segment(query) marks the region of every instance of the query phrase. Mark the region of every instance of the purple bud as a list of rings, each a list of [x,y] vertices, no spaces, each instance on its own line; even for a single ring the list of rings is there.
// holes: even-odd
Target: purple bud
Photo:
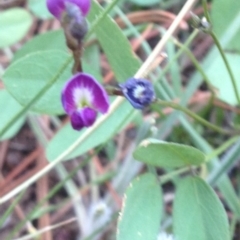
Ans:
[[[90,0],[47,0],[47,7],[48,9],[52,14],[53,15],[60,20],[65,11],[66,13],[67,4],[72,4],[76,6],[80,11],[82,16],[86,16],[88,13],[90,8],[91,2]]]
[[[106,113],[109,107],[109,101],[108,96],[104,88],[90,75],[83,73],[78,73],[71,78],[65,85],[62,92],[62,103],[63,107],[66,112],[70,117],[71,122],[72,126],[75,130],[80,130],[84,127],[88,127],[92,125],[95,121],[97,117],[97,112]]]
[[[146,106],[152,103],[152,102],[155,98],[155,95],[152,83],[145,79],[139,79],[131,78],[126,81],[126,82],[119,85],[124,95],[135,109],[142,109]]]
[[[79,9],[75,4],[67,3],[66,6],[66,12],[63,21],[65,21],[65,25],[67,26],[70,33],[72,37],[79,41],[80,43],[86,34],[88,30],[88,25],[86,20]]]

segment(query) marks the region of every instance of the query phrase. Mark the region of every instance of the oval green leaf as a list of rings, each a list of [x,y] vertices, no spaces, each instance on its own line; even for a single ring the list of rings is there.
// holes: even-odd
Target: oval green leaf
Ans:
[[[22,58],[15,62],[8,68],[3,76],[3,80],[6,88],[17,101],[23,106],[28,104],[39,92],[42,88],[49,84],[49,88],[34,105],[31,110],[41,113],[50,114],[61,114],[64,112],[60,101],[61,97],[61,91],[64,84],[71,75],[71,57],[67,53],[59,51],[48,51],[36,52],[32,54],[27,55],[26,57]]]
[[[23,38],[29,29],[32,23],[32,19],[30,14],[25,10],[21,8],[14,8],[10,9],[0,13],[0,48],[6,47],[11,45],[17,42]]]
[[[135,159],[145,163],[151,165],[158,167],[170,167],[168,168],[182,167],[194,165],[198,165],[202,164],[205,160],[205,156],[202,152],[197,149],[190,146],[175,143],[171,143],[154,139],[147,139],[142,141],[135,151],[134,151],[133,155]]]
[[[188,177],[180,182],[177,186],[177,191],[175,196],[173,212],[174,234],[177,240],[183,240],[229,240],[230,238],[228,221],[226,213],[221,202],[216,194],[213,190],[206,182],[201,179],[197,177]]]
[[[0,123],[0,133],[2,130],[13,117],[20,111],[21,111],[22,107],[6,90],[1,90],[0,93],[0,110],[1,114]],[[17,120],[8,130],[4,135],[0,137],[1,140],[3,140],[11,138],[17,133],[23,124],[25,120],[25,116],[23,116]]]
[[[34,52],[37,52],[51,50],[60,50],[65,52],[69,51],[65,43],[65,40],[63,31],[59,30],[54,30],[56,31],[50,31],[46,33],[38,35],[29,41],[20,49],[15,53],[12,63],[19,59],[25,56]]]
[[[117,240],[156,240],[159,231],[160,225],[163,209],[163,202],[162,193],[160,185],[154,175],[148,173],[141,176],[137,178],[131,183],[126,192],[124,199],[122,212],[119,217],[117,233]]]

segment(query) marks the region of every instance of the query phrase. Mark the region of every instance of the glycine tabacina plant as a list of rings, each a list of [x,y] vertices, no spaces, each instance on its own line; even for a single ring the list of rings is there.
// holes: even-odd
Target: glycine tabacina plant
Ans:
[[[12,39],[7,46],[8,37],[2,38],[6,43],[0,46],[8,56],[14,56],[10,65],[1,73],[5,89],[0,91],[0,107],[4,108],[1,100],[9,102],[7,116],[1,129],[0,138],[4,140],[14,136],[27,118],[27,122],[37,141],[42,155],[39,159],[48,160],[32,175],[25,180],[20,179],[17,187],[0,185],[3,189],[0,199],[0,205],[15,197],[0,219],[0,230],[8,225],[8,219],[16,205],[20,208],[25,189],[46,175],[50,170],[55,169],[58,183],[50,189],[43,187],[43,194],[37,183],[38,197],[36,204],[24,217],[5,238],[14,240],[19,231],[25,226],[27,234],[23,239],[38,238],[41,234],[45,234],[42,239],[56,239],[45,233],[51,230],[75,222],[79,229],[77,235],[70,239],[123,240],[230,240],[240,217],[240,208],[239,199],[228,173],[236,164],[240,152],[239,129],[234,125],[237,118],[221,121],[219,116],[224,117],[219,108],[223,106],[234,114],[238,112],[236,105],[240,104],[239,90],[234,59],[240,49],[236,49],[233,27],[240,24],[239,16],[233,11],[229,26],[216,33],[211,19],[218,20],[217,14],[210,15],[207,0],[202,0],[201,17],[191,12],[196,0],[181,1],[184,5],[177,18],[168,12],[176,7],[172,2],[131,0],[127,2],[114,1],[76,0],[46,0],[46,10],[60,29],[36,36],[28,42],[14,55],[11,51]],[[206,34],[212,39],[213,45],[211,52],[203,57],[201,65],[190,47],[199,35],[201,41]],[[76,216],[72,219],[50,226],[44,224],[51,224],[50,212],[58,209],[70,199],[72,210]],[[204,80],[203,89],[207,89],[207,106],[201,113],[190,105],[198,102],[192,97]],[[193,77],[182,86],[181,77],[186,75],[186,58],[178,58],[184,53],[192,60],[191,71]],[[230,91],[229,98],[225,96],[221,84],[216,84],[215,79],[222,77],[216,73],[216,67],[230,81],[226,83],[226,91]],[[163,22],[162,26],[153,23],[147,29],[145,24],[152,20],[153,14],[157,14]],[[214,11],[221,8],[222,0],[213,0],[210,4]],[[60,203],[54,197],[64,188],[61,196],[68,194],[67,200]],[[209,110],[215,103],[218,107],[215,123]],[[125,14],[122,10],[143,9],[137,15]],[[64,163],[68,159],[75,163],[72,169]],[[29,9],[35,14],[36,9],[29,0]],[[163,50],[168,52],[168,59],[161,59]],[[188,28],[188,22],[184,21],[190,16],[192,28]],[[36,218],[44,219],[37,225],[32,221]],[[5,15],[0,12],[0,32],[2,22]],[[221,145],[215,150],[212,146],[220,141]],[[224,52],[229,47],[236,55]],[[141,44],[141,51],[131,51]],[[154,41],[147,41],[147,33],[149,38],[154,37]],[[65,236],[57,233],[57,240]],[[128,38],[137,38],[138,41],[129,41]],[[190,34],[186,32],[182,35],[177,33],[188,30]],[[41,218],[46,211],[48,218]],[[135,21],[141,24],[136,29]],[[11,176],[18,177],[18,171]],[[51,208],[47,203],[56,204]],[[156,10],[160,6],[167,9]],[[219,86],[219,94],[215,89]],[[46,184],[46,178],[41,183]],[[219,34],[224,30],[224,35]]]

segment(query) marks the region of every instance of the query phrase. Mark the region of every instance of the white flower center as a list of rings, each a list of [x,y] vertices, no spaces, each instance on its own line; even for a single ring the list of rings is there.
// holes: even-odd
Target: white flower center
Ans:
[[[93,100],[93,96],[91,90],[87,88],[83,88],[85,87],[81,88],[75,88],[73,92],[73,98],[75,103],[78,108],[83,108],[85,106],[91,106],[92,100]]]
[[[141,98],[143,93],[145,89],[145,87],[141,85],[137,85],[133,92],[133,96],[137,99]]]

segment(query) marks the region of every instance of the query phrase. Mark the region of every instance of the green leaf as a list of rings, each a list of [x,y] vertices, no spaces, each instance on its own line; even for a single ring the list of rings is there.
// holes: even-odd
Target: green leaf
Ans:
[[[162,192],[158,183],[154,175],[148,173],[141,176],[136,179],[131,183],[126,192],[124,199],[122,212],[119,217],[117,235],[117,240],[156,240],[159,230],[160,226],[160,222],[162,215],[163,209],[163,205]]]
[[[47,19],[52,18],[52,16],[48,10],[46,4],[46,0],[28,0],[28,4],[29,8],[34,14],[35,15],[40,18],[43,19]]]
[[[64,160],[68,160],[80,155],[97,146],[105,142],[110,138],[118,131],[119,131],[126,120],[131,114],[134,111],[127,101],[121,107],[98,128],[74,151]],[[73,130],[70,124],[65,125],[55,136],[48,145],[46,152],[47,158],[50,162],[52,161],[64,151],[72,145],[86,130],[86,129],[80,132]]]
[[[51,50],[60,50],[65,52],[69,51],[65,43],[65,39],[64,36],[63,31],[59,30],[54,30],[56,31],[52,31],[42,34],[41,34],[35,37],[28,42],[19,50],[15,53],[14,58],[12,62],[14,62],[25,56],[34,52],[37,52]]]
[[[213,29],[216,33],[218,37],[222,36],[229,26],[229,25],[239,13],[240,9],[240,1],[232,0],[227,0],[229,1],[223,0],[214,0],[211,6],[211,14],[213,25]],[[233,49],[240,50],[240,44],[239,46],[240,38],[240,29],[236,29],[236,34],[233,40],[232,40],[228,46],[228,48]]]
[[[17,112],[19,112],[22,108],[22,106],[5,90],[1,90],[0,93],[0,110],[1,114],[0,123],[0,132],[1,132],[3,127],[7,124],[9,120],[13,118]],[[9,129],[0,139],[3,140],[11,138],[17,133],[23,124],[25,120],[25,116],[23,116],[14,123]]]
[[[106,55],[112,69],[118,81],[121,82],[126,81],[129,77],[133,77],[133,76],[140,66],[140,62],[133,53],[130,45],[128,40],[123,34],[121,30],[115,22],[111,18],[107,16],[101,22],[95,29],[95,32],[100,43]],[[91,22],[95,22],[96,16],[100,16],[103,11],[99,4],[92,0],[92,5],[90,13],[88,18]]]
[[[173,212],[174,234],[177,240],[183,240],[229,240],[230,238],[229,232],[229,228],[227,216],[222,204],[216,194],[213,190],[206,182],[201,179],[197,177],[189,177],[181,181],[177,186],[177,191],[175,196]]]
[[[232,83],[225,65],[221,57],[217,57],[212,63],[210,67],[206,69],[206,72],[212,84],[212,85],[216,87],[218,91],[218,97],[231,105],[237,105],[238,103],[237,99],[235,95]],[[236,81],[238,92],[240,92],[240,80],[239,82],[240,70],[239,66],[240,60],[240,55],[238,54],[225,53],[226,56]]]
[[[148,1],[144,0],[131,0],[129,1],[137,5],[142,6],[151,6],[157,4],[158,4],[162,1],[160,0],[146,0]]]
[[[0,48],[3,48],[11,45],[17,42],[23,38],[29,29],[32,23],[32,19],[29,13],[25,10],[21,8],[11,8],[13,9],[5,10],[6,11],[0,13]]]
[[[71,68],[70,64],[66,65],[70,61],[70,57],[66,52],[55,51],[47,51],[37,52],[30,54],[23,58],[15,62],[8,68],[3,76],[3,80],[6,88],[18,102],[24,106],[24,105],[28,104],[43,87],[57,76],[56,80],[49,88],[45,93],[37,102],[32,108],[33,111],[41,113],[52,114],[61,114],[64,112],[60,101],[61,97],[61,91],[65,82],[71,75]],[[55,75],[64,67],[63,73],[59,75]]]
[[[198,165],[202,164],[205,160],[205,156],[202,152],[195,148],[186,145],[166,142],[155,139],[148,139],[143,141],[142,141],[133,154],[134,158],[138,160],[147,164],[159,167],[167,167],[171,168],[176,167],[182,167],[194,165]]]

